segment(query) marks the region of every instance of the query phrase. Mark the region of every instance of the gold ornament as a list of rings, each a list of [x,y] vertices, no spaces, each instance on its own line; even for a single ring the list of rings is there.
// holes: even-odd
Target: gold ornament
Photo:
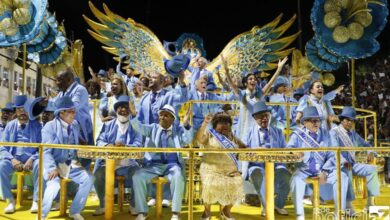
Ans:
[[[335,78],[333,74],[331,73],[323,73],[322,76],[323,76],[322,83],[327,86],[332,86],[335,82]]]
[[[356,40],[360,39],[363,36],[364,32],[364,28],[361,24],[356,22],[352,22],[352,23],[348,25],[349,34],[351,39]]]
[[[348,28],[347,28],[343,26],[337,26],[334,30],[332,35],[334,40],[338,43],[346,43],[349,39],[350,38]]]
[[[334,11],[339,13],[340,11],[341,13],[341,8],[337,3],[335,0],[329,0],[327,1],[326,1],[324,5],[324,9],[325,13],[332,12]]]
[[[372,15],[368,12],[361,12],[357,14],[356,14],[354,18],[354,20],[364,26],[364,27],[368,27],[372,22]]]
[[[335,2],[337,3],[335,4],[337,4],[343,9],[347,9],[348,8],[350,4],[350,0],[339,0]]]
[[[13,4],[12,0],[1,0],[1,5],[8,10],[12,10],[13,6]]]
[[[16,8],[24,8],[28,9],[30,7],[31,3],[31,1],[29,0],[13,0],[13,7]]]
[[[15,35],[18,31],[18,28],[15,22],[15,21],[10,18],[6,18],[1,21],[0,22],[0,31],[5,32],[3,33],[7,36],[11,36]]]
[[[328,12],[324,17],[324,24],[329,28],[333,28],[337,26],[341,23],[342,19],[339,13],[335,11],[331,12]]]
[[[13,17],[17,24],[20,25],[24,25],[28,24],[31,20],[31,15],[29,10],[25,8],[17,8],[13,13]]]

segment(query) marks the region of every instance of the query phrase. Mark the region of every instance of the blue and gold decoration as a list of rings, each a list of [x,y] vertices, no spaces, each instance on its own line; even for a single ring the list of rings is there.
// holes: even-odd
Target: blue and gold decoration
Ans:
[[[306,48],[307,56],[311,63],[317,68],[323,71],[332,71],[338,69],[346,61],[350,59],[360,59],[369,57],[376,53],[381,48],[376,39],[387,23],[388,9],[386,0],[316,0],[312,9],[311,20],[315,34],[312,40],[307,43]]]
[[[30,41],[36,37],[39,33],[42,23],[46,15],[48,2],[45,0],[1,0],[0,9],[0,47],[18,46],[23,43]]]
[[[114,59],[119,60],[120,55],[125,54],[129,57],[126,63],[133,64],[138,72],[151,70],[165,73],[164,60],[170,60],[175,51],[179,51],[185,54],[189,54],[194,59],[200,55],[205,56],[205,52],[203,48],[203,40],[198,36],[191,34],[185,34],[180,37],[176,43],[176,50],[172,49],[168,53],[160,41],[151,30],[129,18],[125,19],[109,10],[107,6],[103,4],[104,13],[99,10],[90,2],[89,3],[92,12],[101,23],[96,22],[85,16],[84,18],[92,30],[87,30],[95,39],[104,44],[103,49],[115,55]],[[283,15],[279,15],[275,20],[261,27],[256,26],[249,31],[242,33],[231,40],[221,53],[229,63],[229,68],[232,74],[240,76],[242,72],[256,71],[259,72],[276,69],[278,60],[286,56],[291,53],[292,49],[286,49],[297,37],[300,32],[286,37],[280,38],[291,26],[297,17],[294,16],[284,24],[278,25]],[[212,72],[223,63],[219,55],[211,62],[207,64],[206,69]],[[224,71],[222,68],[219,73],[224,76]],[[165,47],[169,47],[169,43],[165,43]],[[222,87],[217,80],[218,87]]]
[[[178,52],[184,54],[189,55],[193,58],[204,57],[206,57],[206,52],[204,48],[203,41],[203,40],[199,35],[192,33],[184,33],[177,39],[176,43],[176,47]]]

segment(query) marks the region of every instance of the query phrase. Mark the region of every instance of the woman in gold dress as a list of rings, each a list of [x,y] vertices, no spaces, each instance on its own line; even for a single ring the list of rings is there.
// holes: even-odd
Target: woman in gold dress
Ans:
[[[203,200],[205,208],[201,220],[209,220],[211,215],[210,209],[212,204],[217,202],[223,206],[221,213],[221,219],[226,220],[234,220],[230,211],[234,204],[239,204],[244,196],[243,189],[243,180],[237,166],[237,162],[236,155],[231,153],[220,154],[206,153],[203,156],[200,168],[200,174],[202,185],[202,192],[201,196]],[[228,114],[220,112],[213,117],[210,114],[206,116],[196,136],[197,142],[205,148],[214,149],[245,148],[245,145],[237,138],[233,136],[231,127],[232,125],[232,119]],[[212,129],[207,128],[210,121],[212,124]]]

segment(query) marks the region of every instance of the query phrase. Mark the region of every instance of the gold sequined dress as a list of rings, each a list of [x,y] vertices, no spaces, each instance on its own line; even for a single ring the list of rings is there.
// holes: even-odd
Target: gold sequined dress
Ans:
[[[229,154],[223,154],[205,153],[202,158],[202,162],[200,166],[200,174],[202,187],[202,191],[201,196],[204,204],[211,204],[218,203],[224,206],[229,205],[239,204],[244,196],[243,187],[243,181],[241,175],[232,177],[228,175],[230,173],[234,171],[238,171],[236,165],[228,155]],[[223,149],[223,148],[216,138],[210,134],[209,135],[208,142],[202,147],[212,149]]]

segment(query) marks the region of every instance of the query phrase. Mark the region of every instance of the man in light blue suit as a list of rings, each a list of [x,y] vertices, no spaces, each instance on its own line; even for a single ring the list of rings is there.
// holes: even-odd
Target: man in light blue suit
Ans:
[[[256,121],[256,123],[249,132],[247,137],[244,139],[244,143],[251,148],[255,149],[260,148],[285,148],[286,146],[285,140],[281,129],[269,125],[271,117],[270,108],[263,102],[258,102],[253,107],[253,116]],[[275,184],[275,191],[277,195],[275,199],[275,209],[279,215],[288,215],[288,211],[284,209],[286,199],[290,190],[289,183],[291,175],[287,169],[285,164],[280,163],[275,165]],[[248,168],[247,173],[243,169],[243,177],[248,177],[253,184],[261,200],[263,207],[262,215],[265,216],[265,209],[266,205],[265,196],[265,186],[264,163],[256,163],[250,162]]]
[[[122,54],[120,57],[120,60],[116,68],[116,72],[122,77],[129,91],[133,91],[134,85],[139,81],[140,81],[135,75],[135,69],[133,65],[131,64],[127,65],[129,66],[121,67],[125,59],[126,61],[126,54]],[[125,73],[122,72],[122,68],[126,69],[125,70]]]
[[[207,84],[207,78],[203,77],[200,77],[196,82],[196,90],[192,90],[190,91],[189,100],[208,101],[212,100],[215,101],[222,101],[226,100],[225,96],[219,96],[213,93],[206,91],[208,85]],[[209,114],[210,113],[215,114],[219,107],[219,105],[218,104],[206,103],[194,103],[193,106],[193,127],[195,131],[199,129],[204,119],[205,115]]]
[[[32,213],[37,212],[38,208],[38,152],[37,148],[31,147],[14,147],[0,146],[0,179],[2,195],[8,202],[8,204],[4,210],[4,213],[10,214],[15,212],[15,203],[14,198],[11,192],[11,178],[14,171],[33,171],[34,188],[33,203],[30,210]],[[32,104],[32,100],[28,100],[26,95],[19,95],[14,98],[14,102],[16,110],[16,114],[17,118],[9,122],[5,128],[1,140],[3,142],[32,143],[41,143],[41,132],[42,126],[39,121],[35,120],[35,119],[44,109],[47,103],[41,98],[34,104]]]
[[[176,220],[180,219],[180,214],[185,185],[185,166],[180,153],[152,153],[146,154],[144,160],[145,166],[137,171],[133,176],[133,184],[135,195],[135,203],[138,214],[136,220],[145,220],[148,212],[148,207],[146,202],[147,190],[146,186],[150,183],[151,179],[158,176],[165,176],[170,183],[170,188],[173,200],[172,205],[172,210],[173,214],[171,220]],[[159,124],[154,123],[149,125],[147,124],[141,124],[139,120],[135,116],[135,108],[134,106],[130,108],[133,119],[130,120],[132,127],[144,136],[150,137],[147,147],[160,148],[164,148],[171,147],[180,148],[184,145],[190,143],[192,140],[192,130],[188,125],[188,114],[184,120],[184,126],[179,126],[175,125],[176,115],[174,108],[169,105],[165,105],[159,112]]]
[[[297,101],[293,98],[285,95],[287,88],[289,84],[288,80],[285,77],[279,76],[275,81],[273,88],[274,93],[270,97],[270,102],[291,103],[297,103]],[[277,105],[279,106],[273,106],[273,110],[272,114],[273,118],[272,124],[276,126],[277,128],[282,129],[282,130],[286,128],[286,118],[287,120],[286,113],[286,106],[282,105]],[[290,129],[295,127],[295,119],[294,121],[296,114],[296,106],[290,106]]]
[[[130,111],[129,106],[130,98],[124,95],[119,97],[117,101],[114,105],[114,109],[116,112],[116,118],[108,122],[104,123],[103,127],[97,139],[97,146],[117,146],[140,147],[142,139],[140,134],[135,132],[129,121]],[[100,207],[92,214],[96,216],[105,214],[105,173],[105,161],[97,158],[95,165],[95,169],[94,176],[100,181],[95,181],[95,188],[99,199]],[[116,162],[115,174],[118,176],[125,176],[125,185],[128,187],[132,187],[131,177],[139,167],[138,163],[132,159],[123,159]],[[134,215],[137,215],[134,206],[134,191],[131,194],[132,197],[130,201],[129,212]]]
[[[200,57],[196,59],[196,67],[189,66],[188,69],[191,73],[190,78],[190,83],[189,88],[190,86],[190,91],[195,90],[196,90],[197,86],[196,85],[196,81],[202,77],[205,77],[207,81],[207,83],[211,82],[214,83],[214,81],[213,74],[205,68],[207,64],[207,60],[203,57]]]
[[[90,191],[93,185],[94,177],[89,171],[82,167],[77,157],[77,150],[71,149],[64,149],[44,148],[44,159],[43,163],[44,167],[44,172],[43,176],[46,183],[46,187],[43,198],[42,209],[42,219],[46,218],[52,206],[52,202],[57,196],[60,189],[60,178],[70,178],[72,181],[72,188],[78,188],[69,211],[69,217],[76,220],[85,220],[81,215],[81,212],[84,208]],[[71,98],[67,96],[63,96],[58,98],[55,102],[56,109],[55,114],[55,119],[47,123],[42,130],[42,143],[55,144],[78,145],[79,143],[80,129],[79,124],[75,119],[76,111],[76,107]]]
[[[6,105],[2,108],[1,109],[1,116],[0,133],[0,138],[1,140],[2,133],[8,122],[14,119],[15,112],[15,108],[13,104],[14,103],[8,102],[10,103],[6,103]]]
[[[333,193],[334,203],[337,204],[337,180],[337,176],[335,162],[335,157],[333,152],[328,151],[326,152],[304,152],[302,162],[297,164],[297,169],[291,179],[291,188],[293,201],[297,217],[297,220],[305,220],[304,213],[303,201],[306,184],[305,179],[318,176],[320,184],[324,184],[327,183],[333,185]],[[318,113],[317,108],[313,106],[309,106],[303,110],[301,119],[303,122],[304,127],[299,127],[293,132],[287,145],[287,148],[312,148],[327,147],[331,145],[330,141],[329,132],[325,129],[321,127],[321,118]],[[346,195],[348,187],[348,177],[345,173],[341,173],[341,210],[344,211],[345,207]]]
[[[188,100],[188,94],[186,85],[184,81],[184,71],[182,71],[179,76],[179,80],[178,84],[174,90],[170,90],[163,88],[164,79],[163,75],[157,72],[152,72],[150,75],[149,87],[151,91],[147,93],[141,98],[140,105],[140,109],[137,116],[140,122],[146,124],[158,123],[159,117],[157,113],[164,105],[168,104],[176,108],[182,103]]]
[[[346,206],[349,211],[350,216],[355,214],[352,204],[352,202],[355,198],[355,196],[352,181],[352,175],[354,175],[366,177],[367,181],[367,193],[368,191],[367,207],[374,205],[374,197],[380,195],[379,186],[379,182],[378,177],[377,170],[376,166],[368,164],[357,163],[355,160],[355,151],[346,151],[342,152],[343,164],[342,171],[348,175],[349,179],[348,183],[347,200],[347,204]],[[356,110],[352,107],[344,107],[342,112],[339,116],[340,121],[341,121],[340,125],[334,128],[330,132],[331,142],[332,146],[361,147],[370,147],[370,144],[365,141],[354,129],[353,131],[353,125],[356,120]],[[373,161],[374,157],[374,152],[368,152],[368,161]]]
[[[72,70],[69,68],[63,71],[62,71],[57,75],[56,79],[56,83],[60,91],[53,101],[54,101],[60,97],[65,96],[69,96],[72,100],[76,107],[76,121],[79,123],[81,131],[81,138],[80,140],[82,144],[86,143],[89,145],[94,145],[92,120],[89,111],[89,102],[88,93],[85,87],[77,83],[74,79],[74,75]]]
[[[184,81],[185,76],[184,72],[187,67],[190,59],[186,56],[178,55],[173,58],[165,62],[165,68],[168,73],[174,76],[178,77],[178,83],[175,88],[170,90],[166,88],[163,88],[164,84],[165,78],[161,73],[157,72],[153,72],[150,74],[149,87],[151,91],[147,93],[141,98],[139,106],[139,110],[137,116],[140,122],[146,124],[159,123],[159,117],[158,112],[164,105],[168,104],[174,107],[177,112],[180,105],[188,100],[188,89]],[[168,207],[169,203],[168,199],[170,197],[164,188],[164,196],[163,205]],[[143,146],[147,146],[149,141],[149,137],[143,137]],[[152,204],[156,202],[153,199],[149,204],[154,205]],[[176,121],[175,123],[177,124],[180,122]]]

